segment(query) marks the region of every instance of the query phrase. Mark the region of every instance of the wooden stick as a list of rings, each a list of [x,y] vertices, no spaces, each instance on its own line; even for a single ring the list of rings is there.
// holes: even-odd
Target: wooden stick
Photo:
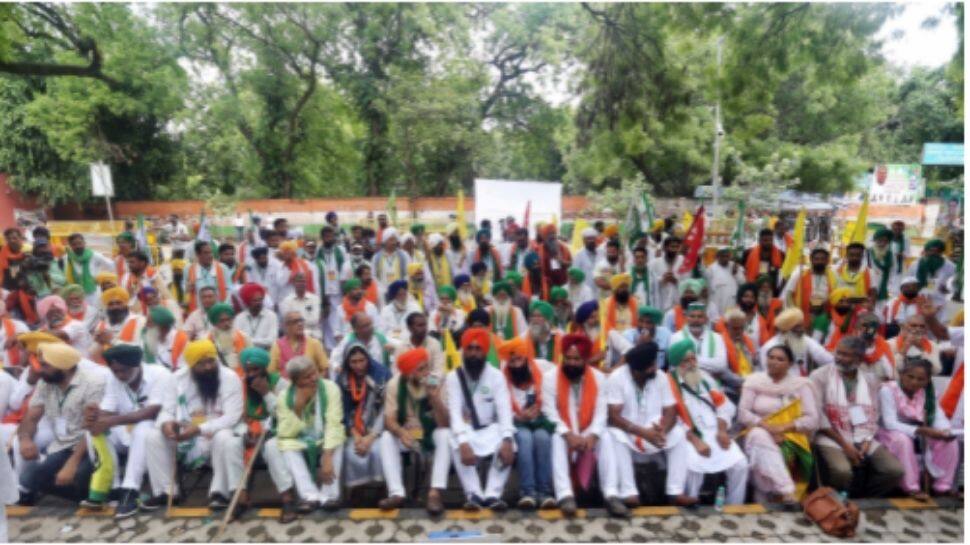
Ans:
[[[242,492],[245,488],[264,441],[269,431],[268,425],[261,433],[254,448],[253,453],[248,462],[230,503],[222,520],[218,531],[212,540],[218,540],[224,532],[233,514]]]
[[[178,439],[180,431],[178,422],[174,422],[176,436],[174,450],[172,474],[167,501],[166,514],[166,518],[170,518],[174,500],[174,493],[177,481],[178,473]]]

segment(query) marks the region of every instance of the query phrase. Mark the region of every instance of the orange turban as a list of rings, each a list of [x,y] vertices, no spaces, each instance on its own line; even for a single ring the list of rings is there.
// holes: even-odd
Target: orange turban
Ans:
[[[592,343],[588,336],[584,334],[567,334],[562,341],[562,353],[565,354],[574,346],[578,349],[580,356],[585,359],[590,357],[592,352]]]
[[[526,341],[521,337],[513,337],[512,339],[502,342],[498,348],[498,353],[501,360],[507,361],[514,356],[528,357],[528,351]]]
[[[414,373],[421,363],[429,360],[429,355],[427,350],[423,346],[405,351],[397,357],[397,366],[400,372],[404,376],[409,376]]]
[[[488,351],[490,347],[490,340],[491,334],[486,328],[480,327],[473,327],[466,329],[461,338],[461,347],[463,349],[473,343],[477,344],[484,351]]]
[[[540,231],[542,235],[547,236],[556,234],[557,229],[555,224],[549,223],[542,226]]]

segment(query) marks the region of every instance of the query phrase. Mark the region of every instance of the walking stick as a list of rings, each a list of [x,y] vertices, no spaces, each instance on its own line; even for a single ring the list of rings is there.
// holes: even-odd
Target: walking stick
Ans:
[[[171,510],[174,502],[175,490],[178,477],[178,439],[180,432],[180,427],[178,422],[174,422],[175,438],[174,450],[172,474],[168,494],[166,512],[166,518],[170,518],[171,514]]]
[[[214,538],[215,541],[223,534],[232,516],[241,494],[247,483],[269,429],[267,426],[261,433],[254,448],[253,454],[247,464],[220,525],[219,529]]]

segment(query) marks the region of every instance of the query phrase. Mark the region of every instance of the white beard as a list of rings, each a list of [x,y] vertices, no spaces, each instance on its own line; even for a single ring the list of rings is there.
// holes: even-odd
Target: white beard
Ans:
[[[233,339],[232,330],[224,331],[218,328],[213,328],[213,342],[222,352],[232,351]]]
[[[399,302],[398,300],[394,300],[393,303],[394,309],[399,312],[402,312],[406,310],[407,306],[406,300],[404,303]]]
[[[680,375],[684,383],[693,390],[697,391],[699,386],[701,382],[702,377],[698,369],[695,366],[695,368]]]
[[[496,320],[500,325],[504,325],[508,318],[511,311],[512,304],[510,300],[506,300],[503,304],[496,300],[493,304],[493,307],[495,312]]]
[[[158,330],[151,328],[146,330],[145,337],[144,336],[146,348],[151,352],[156,352],[157,348],[159,344],[160,336]]]
[[[795,357],[796,362],[799,360],[806,361],[807,343],[804,335],[794,335],[790,333],[786,333],[783,340],[786,345],[791,349]]]

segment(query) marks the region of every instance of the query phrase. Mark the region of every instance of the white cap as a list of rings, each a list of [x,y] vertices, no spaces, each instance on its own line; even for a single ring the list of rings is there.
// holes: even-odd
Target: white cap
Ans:
[[[383,229],[382,236],[382,241],[387,241],[393,239],[399,239],[398,232],[395,228],[391,227]]]
[[[431,233],[429,236],[429,246],[432,248],[445,241],[443,236],[439,233]]]
[[[415,237],[410,233],[405,233],[401,238],[401,243],[403,244],[409,241],[414,242],[415,242]]]
[[[902,279],[900,283],[900,286],[907,284],[918,284],[919,280],[914,276],[907,276]]]
[[[582,232],[582,237],[584,238],[593,237],[597,237],[598,233],[595,229],[591,227],[586,227]]]

